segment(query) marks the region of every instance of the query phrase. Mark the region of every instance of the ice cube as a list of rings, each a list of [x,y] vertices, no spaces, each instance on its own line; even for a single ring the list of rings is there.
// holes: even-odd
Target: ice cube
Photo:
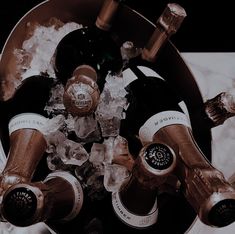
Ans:
[[[61,83],[57,83],[54,87],[52,87],[49,100],[46,106],[45,105],[45,109],[49,115],[51,115],[64,114],[65,110],[65,107],[63,103],[63,99],[64,87]]]
[[[74,117],[70,114],[68,114],[67,118],[65,120],[66,128],[68,133],[74,132],[75,131],[74,126],[75,128],[75,121]]]
[[[103,137],[113,137],[118,135],[120,130],[121,119],[117,118],[118,117],[102,116],[98,116],[97,114],[97,118],[101,128],[101,132]]]
[[[121,165],[125,167],[131,172],[134,164],[134,160],[132,156],[129,151],[128,145],[128,141],[124,138],[120,136],[117,136],[114,141],[113,149],[113,153],[112,162],[113,163]]]
[[[129,153],[128,146],[128,141],[123,137],[119,135],[119,136],[116,137],[114,141],[114,155],[128,154]]]
[[[133,42],[131,41],[125,41],[122,45],[120,50],[121,50],[122,59],[124,60],[124,63],[128,63],[128,61],[132,58],[136,57],[141,53],[141,49],[136,47],[135,46]]]
[[[130,175],[130,174],[126,168],[120,165],[114,164],[105,164],[104,184],[105,189],[110,192],[118,192],[121,186]]]
[[[69,166],[65,165],[59,156],[55,154],[49,154],[47,157],[47,165],[49,169],[53,171],[58,170],[68,170],[69,168]]]
[[[89,156],[89,155],[82,145],[81,144],[71,140],[66,139],[63,143],[58,145],[56,148],[56,152],[59,157],[60,157],[64,164],[81,166],[82,164],[88,160]]]
[[[98,125],[97,121],[92,114],[88,116],[80,117],[75,118],[74,129],[77,136],[80,140],[87,143],[90,142],[99,141],[101,138],[101,134]]]
[[[41,129],[41,131],[45,136],[50,135],[50,134],[58,131],[64,127],[64,125],[65,117],[62,115],[58,115],[53,118],[47,120],[45,124]]]
[[[104,162],[105,158],[105,150],[106,148],[104,144],[94,143],[93,143],[90,154],[89,161],[94,165],[100,165]]]
[[[94,165],[89,161],[86,161],[82,166],[76,167],[75,172],[75,173],[77,177],[82,183],[83,185],[86,189],[88,197],[92,200],[100,200],[104,198],[107,194],[107,192],[104,187],[103,182],[104,172],[102,167]]]
[[[125,87],[122,77],[117,76],[113,76],[109,74],[108,74],[106,78],[106,81],[105,86],[100,96],[99,105],[98,103],[97,109],[95,113],[96,114],[96,118],[98,121],[100,125],[103,138],[104,137],[117,136],[119,133],[121,118],[122,120],[125,116],[123,110],[126,108],[127,104],[126,94]]]

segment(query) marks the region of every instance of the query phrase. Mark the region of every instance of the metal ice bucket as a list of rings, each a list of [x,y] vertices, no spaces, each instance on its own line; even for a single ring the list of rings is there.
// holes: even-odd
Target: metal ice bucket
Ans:
[[[103,0],[49,0],[35,7],[22,18],[15,27],[9,36],[2,51],[2,58],[0,64],[0,81],[9,84],[0,91],[0,98],[3,102],[10,98],[14,95],[16,87],[14,82],[16,71],[16,60],[13,52],[15,48],[21,48],[23,42],[26,38],[26,24],[29,22],[37,22],[41,24],[47,23],[51,17],[55,17],[64,22],[74,21],[87,26],[94,24],[97,15],[102,4]],[[169,41],[161,52],[155,64],[158,73],[174,85],[175,89],[182,94],[184,100],[187,106],[189,113],[193,130],[194,136],[202,150],[209,159],[211,158],[211,133],[209,128],[199,126],[198,118],[194,117],[193,111],[203,106],[203,101],[199,90],[192,73],[184,61],[176,47]],[[112,32],[117,41],[120,45],[127,40],[132,41],[138,47],[143,47],[156,26],[143,16],[125,5],[122,5],[116,17],[112,28]],[[183,197],[172,197],[161,212],[161,215],[156,230],[152,233],[183,233],[189,228],[196,216],[192,209]],[[67,229],[70,225],[64,225],[65,234]],[[76,228],[76,223],[71,224]]]

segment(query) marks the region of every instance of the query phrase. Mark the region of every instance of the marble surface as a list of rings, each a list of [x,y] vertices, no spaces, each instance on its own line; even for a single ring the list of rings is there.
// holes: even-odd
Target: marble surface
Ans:
[[[223,91],[226,91],[235,88],[235,53],[182,53],[182,55],[195,77],[204,100],[211,98]],[[230,118],[221,126],[212,129],[212,164],[217,168],[223,172],[226,178],[229,178],[235,171],[235,118]],[[224,228],[212,228],[201,223],[199,219],[197,219],[190,230],[186,233],[191,234],[235,234],[235,223],[232,224]],[[37,234],[41,233],[40,228],[44,229],[46,227],[40,224],[27,228],[22,228],[10,229],[13,231],[8,231],[0,225],[0,234],[12,233],[23,234],[33,233]],[[1,161],[4,161],[4,154],[0,159],[0,171],[1,169]],[[1,155],[1,149],[0,151],[0,157]]]
[[[230,90],[235,88],[235,53],[182,53],[184,59],[194,75],[204,100],[212,98],[221,92]],[[225,123],[212,129],[212,164],[224,174],[227,179],[235,172],[235,118],[233,117],[223,122]],[[198,218],[187,234],[235,234],[235,223],[223,228],[213,228],[203,224]]]
[[[202,95],[204,101],[211,98],[224,91],[230,91],[234,89],[235,93],[235,53],[182,53],[183,57],[194,75]],[[235,116],[223,122],[225,123],[212,129],[212,163],[215,167],[223,172],[226,178],[229,178],[235,171],[235,155],[233,156],[235,149]]]

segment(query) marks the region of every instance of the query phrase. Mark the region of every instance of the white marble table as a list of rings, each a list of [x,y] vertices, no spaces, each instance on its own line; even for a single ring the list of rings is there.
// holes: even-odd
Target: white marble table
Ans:
[[[185,60],[195,77],[201,92],[204,100],[211,98],[221,92],[235,87],[235,53],[182,53]],[[226,178],[230,177],[235,171],[235,117],[228,120],[221,126],[212,129],[212,164],[224,173]],[[235,223],[232,224],[224,228],[214,228],[204,225],[198,219],[192,226],[192,227],[188,232],[188,234],[235,234]],[[40,234],[40,225],[33,226],[29,228],[17,228],[11,232],[4,231],[0,223],[0,234],[12,233],[21,234],[27,234],[29,233]]]
[[[232,88],[235,88],[235,53],[182,53],[183,57],[194,75],[204,100],[211,98],[223,91],[226,91]],[[229,119],[222,125],[212,129],[212,164],[218,169],[223,172],[226,178],[229,178],[235,171],[235,117]],[[199,218],[188,233],[189,234],[235,234],[235,223],[232,224],[224,228],[212,228],[201,223]]]

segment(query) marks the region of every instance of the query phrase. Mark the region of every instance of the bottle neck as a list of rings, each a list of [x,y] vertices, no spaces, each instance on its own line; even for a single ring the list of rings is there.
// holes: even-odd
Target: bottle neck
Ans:
[[[44,153],[47,146],[46,140],[41,132],[41,130],[47,120],[44,116],[45,114],[44,108],[48,100],[51,87],[53,83],[53,79],[41,76],[32,76],[23,81],[21,86],[16,92],[13,98],[6,102],[5,106],[7,110],[6,113],[9,122],[8,125],[8,132],[10,136],[10,147],[5,168],[2,173],[1,185],[4,190],[11,185],[21,182],[29,182],[32,178],[36,168]]]
[[[149,41],[142,51],[141,57],[145,60],[150,62],[154,62],[156,59],[161,49],[167,41],[169,37],[169,36],[162,28],[157,26],[157,27],[154,32]]]
[[[196,167],[205,168],[211,167],[211,165],[207,159],[205,157],[197,145],[197,144],[194,139],[190,128],[189,127],[182,124],[175,124],[171,125],[165,126],[157,131],[154,136],[153,139],[154,140],[162,141],[169,145],[177,153],[180,158],[188,167],[192,168]]]
[[[136,177],[132,175],[128,182],[122,186],[120,192],[119,191],[121,201],[126,208],[133,213],[137,214],[138,215],[146,215],[152,208],[153,207],[156,200],[157,194],[157,190],[158,189],[154,188],[151,189],[140,183]]]
[[[76,217],[79,213],[81,209],[83,202],[83,191],[81,186],[79,182],[75,177],[68,173],[63,171],[59,171],[50,174],[44,181],[45,187],[42,187],[41,190],[43,194],[45,200],[44,205],[45,209],[44,216],[47,216],[46,219],[53,220],[68,221]]]
[[[7,159],[6,165],[2,173],[3,177],[1,183],[1,185],[4,189],[12,184],[19,182],[28,182],[30,181],[39,162],[42,158],[47,146],[46,140],[40,130],[45,123],[47,119],[40,115],[32,113],[26,113],[15,116],[9,123],[10,143],[10,148]]]
[[[120,1],[116,0],[105,0],[100,12],[96,20],[96,27],[104,31],[108,31],[111,28],[113,20],[118,9]]]
[[[152,189],[147,188],[141,184],[139,182],[135,176],[132,176],[128,182],[122,186],[120,192],[112,193],[112,204],[115,212],[118,217],[125,223],[133,228],[141,229],[150,227],[150,226],[154,225],[157,221],[158,216],[157,199],[156,197],[157,193],[156,189],[152,190]]]
[[[148,61],[153,62],[155,61],[160,51],[171,36],[172,34],[176,33],[184,19],[186,17],[186,13],[184,9],[179,5],[174,3],[169,3],[161,15],[158,19],[156,23],[156,28],[150,39],[145,47],[142,52],[142,57],[143,59]]]
[[[133,174],[137,179],[141,185],[147,189],[153,190],[156,189],[165,182],[170,174],[172,174],[176,166],[176,156],[174,152],[170,147],[163,143],[155,142],[146,145],[141,149],[138,157],[135,161],[135,165],[133,169]]]

